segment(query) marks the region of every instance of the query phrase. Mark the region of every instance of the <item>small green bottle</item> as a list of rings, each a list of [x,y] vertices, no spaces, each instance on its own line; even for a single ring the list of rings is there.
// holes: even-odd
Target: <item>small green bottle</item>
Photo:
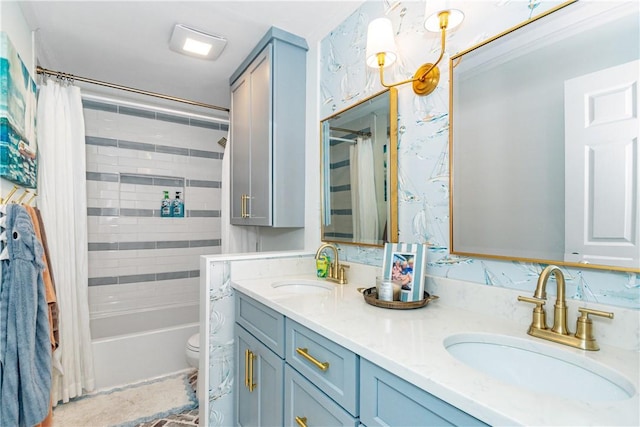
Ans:
[[[164,197],[162,201],[161,202],[161,209],[160,213],[161,217],[172,217],[171,201],[169,198],[169,191],[164,191]]]

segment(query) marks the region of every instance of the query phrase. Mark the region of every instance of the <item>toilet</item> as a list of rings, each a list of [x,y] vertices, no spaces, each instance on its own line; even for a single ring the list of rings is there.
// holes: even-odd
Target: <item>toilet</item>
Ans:
[[[199,333],[196,333],[189,338],[187,342],[185,351],[188,364],[192,367],[197,369],[199,366]]]

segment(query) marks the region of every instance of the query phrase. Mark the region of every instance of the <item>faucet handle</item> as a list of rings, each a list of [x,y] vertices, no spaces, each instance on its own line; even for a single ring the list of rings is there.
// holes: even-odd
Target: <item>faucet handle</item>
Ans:
[[[526,302],[535,304],[533,311],[533,316],[532,323],[530,327],[530,331],[533,329],[547,329],[546,322],[546,314],[543,307],[546,301],[546,300],[541,298],[533,297],[518,296],[518,301]]]
[[[535,304],[536,306],[533,310],[539,309],[543,308],[542,307],[546,302],[546,300],[541,298],[533,297],[518,296],[518,301],[526,302]]]
[[[582,307],[577,309],[581,314],[577,320],[575,337],[581,340],[584,346],[583,348],[589,350],[598,350],[599,348],[593,335],[593,325],[592,321],[589,317],[590,314],[613,319],[614,315],[613,313],[604,311],[585,308]]]
[[[339,266],[339,270],[337,273],[338,279],[340,284],[346,284],[347,282],[345,271],[345,269],[351,267],[347,264],[341,263]]]
[[[578,311],[583,314],[579,317],[589,320],[588,315],[591,314],[612,319],[614,318],[614,313],[599,310],[591,309],[585,307],[581,307],[577,309],[579,310]]]

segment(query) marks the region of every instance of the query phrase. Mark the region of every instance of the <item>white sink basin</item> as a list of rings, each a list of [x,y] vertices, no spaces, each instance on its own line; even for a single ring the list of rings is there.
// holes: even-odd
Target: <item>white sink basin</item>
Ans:
[[[619,373],[584,356],[530,340],[492,334],[469,333],[449,336],[444,341],[444,346],[450,354],[467,365],[501,381],[532,391],[589,402],[625,400],[636,394],[633,384]]]
[[[335,285],[324,281],[305,279],[292,279],[288,280],[275,282],[270,285],[274,288],[279,289],[284,291],[296,293],[317,294],[328,293],[332,291]]]

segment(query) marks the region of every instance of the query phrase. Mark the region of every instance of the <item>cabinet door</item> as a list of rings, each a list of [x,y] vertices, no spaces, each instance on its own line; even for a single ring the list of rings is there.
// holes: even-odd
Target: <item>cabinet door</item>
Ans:
[[[486,424],[449,404],[364,359],[361,359],[360,386],[360,416],[361,422],[369,427],[378,426],[486,426]]]
[[[289,365],[285,365],[285,425],[289,426],[304,425],[311,427],[316,426],[358,426],[358,419],[352,416],[335,402],[329,398],[299,373]]]
[[[231,222],[236,223],[243,221],[243,197],[250,194],[249,174],[250,154],[250,122],[251,118],[250,99],[250,74],[247,72],[240,77],[231,88],[231,102],[230,121],[231,137],[230,146],[231,164],[230,171],[231,175],[230,194]]]
[[[236,334],[236,398],[235,407],[237,426],[278,426],[283,425],[283,405],[284,385],[283,373],[284,361],[276,355],[240,326],[235,324]]]
[[[269,44],[249,67],[251,85],[250,94],[251,105],[250,120],[251,145],[250,154],[250,189],[249,212],[250,218],[248,222],[252,225],[271,225],[272,205],[272,108],[271,56],[272,48]]]
[[[231,219],[233,224],[248,225],[272,225],[272,122],[271,45],[267,45],[232,86],[232,103],[230,115],[231,129]]]

